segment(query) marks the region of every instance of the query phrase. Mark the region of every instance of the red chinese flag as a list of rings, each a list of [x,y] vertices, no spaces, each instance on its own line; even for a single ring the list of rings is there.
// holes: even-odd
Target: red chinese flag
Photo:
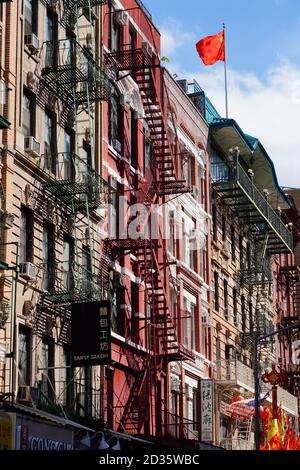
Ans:
[[[219,61],[225,61],[225,38],[224,31],[223,31],[215,35],[206,37],[202,39],[196,44],[196,48],[205,66],[206,65],[212,65]]]

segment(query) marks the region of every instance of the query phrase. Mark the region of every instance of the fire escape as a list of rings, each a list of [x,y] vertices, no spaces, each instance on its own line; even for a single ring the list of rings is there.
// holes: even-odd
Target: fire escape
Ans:
[[[108,241],[114,258],[132,253],[136,258],[138,266],[138,275],[145,285],[146,313],[145,328],[147,345],[151,350],[131,389],[131,393],[127,399],[121,419],[121,428],[126,429],[132,433],[139,434],[146,419],[146,415],[134,418],[136,410],[146,403],[144,399],[145,387],[148,391],[148,401],[154,381],[153,371],[163,364],[173,361],[194,360],[193,353],[182,346],[178,341],[177,332],[178,314],[172,310],[169,301],[169,293],[170,271],[165,242],[159,232],[155,241],[150,235],[135,239],[128,237]],[[137,190],[137,202],[145,204],[149,218],[152,204],[164,201],[169,197],[174,197],[192,190],[187,187],[185,179],[181,177],[179,146],[176,135],[175,143],[170,142],[170,137],[168,132],[166,110],[170,105],[167,91],[164,81],[163,70],[160,65],[157,55],[149,53],[146,48],[124,47],[118,51],[105,54],[105,63],[107,68],[114,73],[117,81],[130,74],[138,85],[149,130],[152,147],[152,154],[150,164],[150,168],[145,177],[139,180]],[[141,229],[141,234],[145,234],[149,225],[147,219]],[[177,128],[172,114],[173,128]]]
[[[95,7],[106,2],[91,0],[64,0],[58,3],[51,0],[43,1],[58,17],[60,26],[71,28],[74,34],[70,37],[44,42],[40,52],[39,62],[36,68],[36,74],[39,80],[37,100],[39,104],[52,98],[58,111],[59,119],[63,116],[64,122],[72,131],[74,141],[63,142],[63,151],[45,145],[45,149],[40,161],[38,176],[44,191],[44,201],[52,201],[55,207],[60,209],[62,231],[68,234],[70,242],[66,259],[64,251],[61,259],[55,259],[51,266],[45,266],[43,275],[47,283],[42,289],[38,305],[35,326],[38,334],[44,334],[48,326],[59,325],[58,343],[69,344],[70,338],[71,305],[77,302],[90,302],[107,298],[109,277],[107,258],[101,254],[100,240],[95,250],[95,227],[99,221],[97,211],[107,201],[107,185],[95,168],[95,110],[97,102],[108,99],[110,92],[110,84],[99,66],[100,61],[95,52]],[[88,143],[88,151],[83,146],[83,134]],[[87,247],[86,253],[83,247]]]

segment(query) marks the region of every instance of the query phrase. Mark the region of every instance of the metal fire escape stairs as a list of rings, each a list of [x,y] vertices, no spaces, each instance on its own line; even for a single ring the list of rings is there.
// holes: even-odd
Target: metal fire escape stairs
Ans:
[[[121,421],[125,428],[131,428],[132,432],[140,431],[146,419],[135,421],[133,410],[142,400],[142,390],[146,382],[152,400],[152,393],[151,386],[152,382],[151,371],[156,370],[162,360],[175,361],[194,359],[193,355],[179,344],[176,331],[177,312],[172,312],[168,300],[169,265],[166,250],[161,236],[156,240],[152,240],[150,236],[144,239],[109,240],[114,257],[127,252],[135,255],[139,265],[139,275],[145,286],[145,290],[147,317],[145,322],[146,342],[151,349],[148,359],[133,386],[127,401]],[[163,198],[192,191],[186,186],[186,181],[178,176],[180,156],[177,152],[179,146],[170,142],[165,115],[163,111],[164,107],[170,103],[164,103],[162,99],[169,100],[164,82],[163,71],[157,57],[151,57],[141,48],[124,50],[105,54],[106,66],[115,72],[117,80],[124,78],[124,73],[131,75],[139,86],[146,119],[148,124],[152,147],[152,158],[150,164],[150,169],[139,183],[137,202],[145,204],[148,208],[148,214],[151,215],[151,205]]]

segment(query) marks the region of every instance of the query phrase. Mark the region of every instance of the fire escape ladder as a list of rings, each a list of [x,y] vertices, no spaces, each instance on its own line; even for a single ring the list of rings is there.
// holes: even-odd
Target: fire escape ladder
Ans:
[[[131,434],[139,434],[147,416],[147,409],[143,409],[143,396],[144,388],[146,384],[149,370],[147,366],[147,361],[145,361],[140,371],[137,372],[135,380],[130,390],[119,425],[119,430],[121,433],[124,429]]]
[[[168,107],[170,107],[170,103],[164,79],[163,70],[160,66],[159,70],[161,87],[162,89],[158,92],[157,90],[156,79],[154,75],[154,70],[150,68],[141,70],[135,74],[135,79],[140,89],[142,101],[149,130],[149,134],[152,145],[152,155],[151,168],[153,175],[153,180],[149,189],[150,193],[154,193],[158,196],[163,196],[186,193],[192,190],[186,186],[186,181],[179,177],[176,163],[177,141],[174,145],[170,141],[167,126],[167,122],[163,110],[166,103],[163,103],[162,94],[167,102]]]

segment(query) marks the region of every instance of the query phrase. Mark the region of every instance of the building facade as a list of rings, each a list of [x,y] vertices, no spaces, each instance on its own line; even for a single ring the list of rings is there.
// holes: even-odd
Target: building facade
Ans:
[[[122,447],[156,444],[202,448],[206,444],[235,449],[253,448],[253,418],[231,411],[236,396],[254,398],[251,334],[255,331],[270,332],[280,323],[278,313],[284,302],[287,318],[298,319],[289,274],[295,274],[296,261],[292,253],[298,227],[291,211],[292,204],[279,187],[273,164],[259,141],[245,134],[235,121],[221,118],[196,82],[176,81],[162,65],[160,54],[160,34],[141,0],[28,0],[0,2],[0,166],[1,170],[0,229],[0,425],[3,432],[0,448],[48,449],[97,448],[100,437],[121,440]],[[296,360],[297,343],[282,339],[264,343],[260,353],[261,372],[274,364],[286,364],[291,356]],[[278,391],[283,408],[295,422],[298,414],[295,385]],[[92,321],[98,330],[97,359],[93,362],[86,352],[95,337]]]

